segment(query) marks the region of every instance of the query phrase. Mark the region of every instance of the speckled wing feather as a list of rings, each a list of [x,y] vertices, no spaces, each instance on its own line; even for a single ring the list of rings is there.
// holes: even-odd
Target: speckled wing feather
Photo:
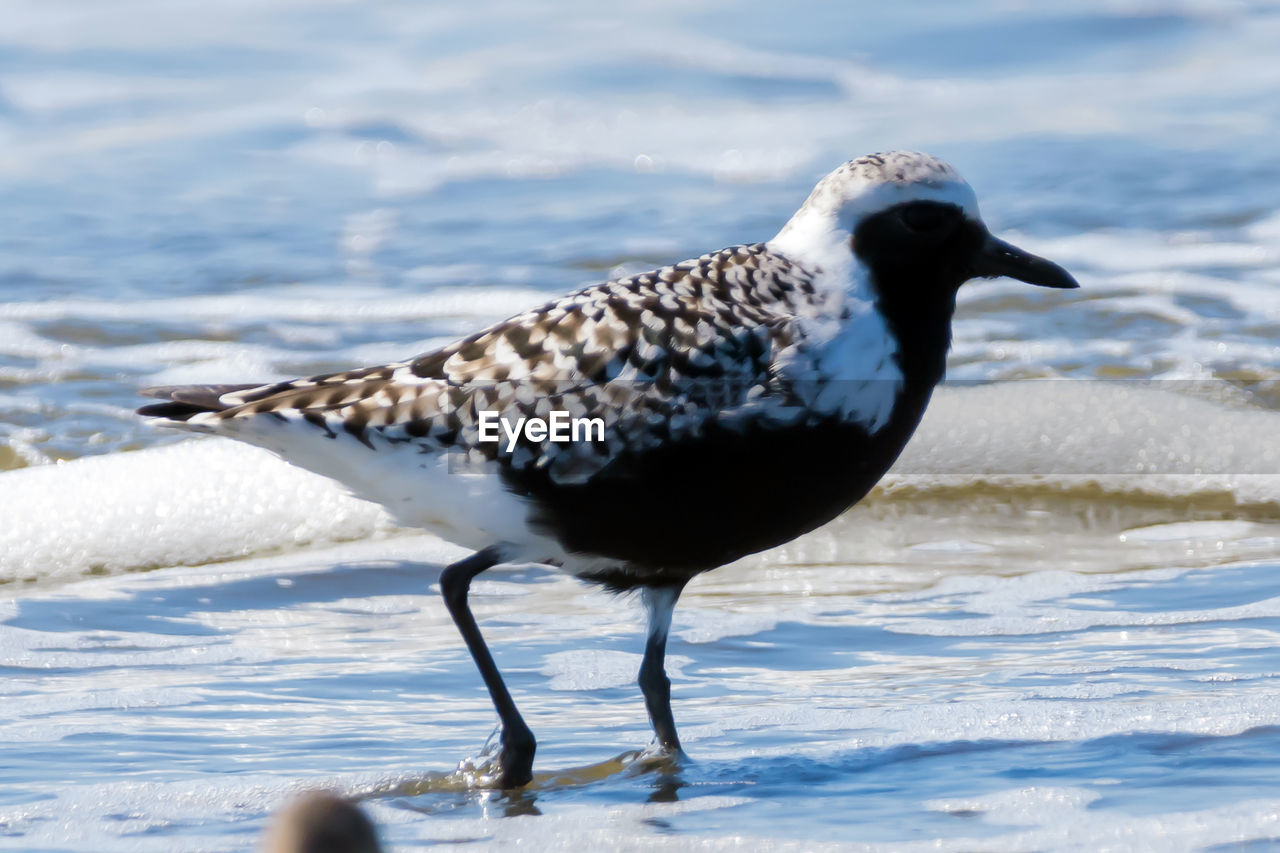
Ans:
[[[794,307],[813,296],[811,274],[759,244],[729,248],[656,271],[593,286],[514,317],[412,361],[221,393],[219,408],[190,418],[189,426],[219,432],[233,420],[266,416],[304,420],[333,437],[349,433],[373,448],[378,441],[416,444],[423,452],[457,450],[468,463],[494,462],[517,469],[545,466],[556,482],[584,482],[620,453],[697,435],[710,419],[798,418],[803,410],[771,368],[779,353],[792,346]],[[532,442],[522,438],[510,452],[506,441],[480,441],[477,420],[487,409],[514,423],[520,417],[547,417],[556,409],[574,418],[601,418],[606,428],[603,442]]]

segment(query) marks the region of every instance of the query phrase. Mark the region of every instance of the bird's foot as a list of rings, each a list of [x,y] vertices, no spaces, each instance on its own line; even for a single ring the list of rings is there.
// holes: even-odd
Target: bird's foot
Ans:
[[[502,746],[498,762],[498,773],[495,779],[494,787],[505,790],[524,786],[532,782],[532,766],[536,749],[536,742],[530,730],[526,727],[510,732],[504,730],[501,737]]]
[[[645,749],[636,753],[630,763],[633,771],[645,773],[653,771],[664,773],[676,772],[693,762],[678,743],[673,744],[666,744],[655,738]]]
[[[536,748],[536,740],[526,726],[508,731],[499,724],[493,731],[478,755],[461,761],[455,774],[467,788],[505,790],[522,787],[532,782],[532,765]]]

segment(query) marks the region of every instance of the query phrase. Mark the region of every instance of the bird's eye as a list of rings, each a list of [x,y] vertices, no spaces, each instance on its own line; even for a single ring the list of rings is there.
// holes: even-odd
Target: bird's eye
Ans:
[[[953,220],[955,209],[948,205],[926,202],[907,204],[901,210],[900,216],[903,222],[910,230],[918,232],[928,232],[936,230]]]

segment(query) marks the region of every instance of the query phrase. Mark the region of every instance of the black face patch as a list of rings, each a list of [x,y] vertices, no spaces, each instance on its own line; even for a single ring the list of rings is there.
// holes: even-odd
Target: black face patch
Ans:
[[[987,233],[982,225],[966,218],[958,206],[934,202],[912,202],[895,206],[865,219],[855,230],[851,241],[855,255],[873,272],[873,284],[879,297],[893,303],[905,300],[920,307],[920,300],[951,299],[958,287],[971,276],[971,260],[984,243]]]
[[[870,282],[880,308],[902,348],[900,362],[908,381],[931,383],[941,380],[950,339],[950,321],[954,310],[956,289],[971,277],[972,260],[986,240],[986,228],[967,218],[958,206],[936,202],[918,201],[897,205],[865,219],[853,232],[852,251],[870,271]]]

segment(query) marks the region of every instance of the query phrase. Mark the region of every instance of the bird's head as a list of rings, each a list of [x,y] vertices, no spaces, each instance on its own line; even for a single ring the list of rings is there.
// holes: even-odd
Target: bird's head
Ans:
[[[806,202],[768,246],[795,260],[837,273],[845,269],[852,275],[859,266],[868,276],[878,302],[890,310],[944,303],[948,318],[956,289],[968,279],[1005,276],[1043,287],[1077,288],[1075,279],[1058,265],[1017,248],[993,236],[982,221],[974,192],[951,166],[933,156],[912,152],[872,154],[844,164],[819,181]]]

